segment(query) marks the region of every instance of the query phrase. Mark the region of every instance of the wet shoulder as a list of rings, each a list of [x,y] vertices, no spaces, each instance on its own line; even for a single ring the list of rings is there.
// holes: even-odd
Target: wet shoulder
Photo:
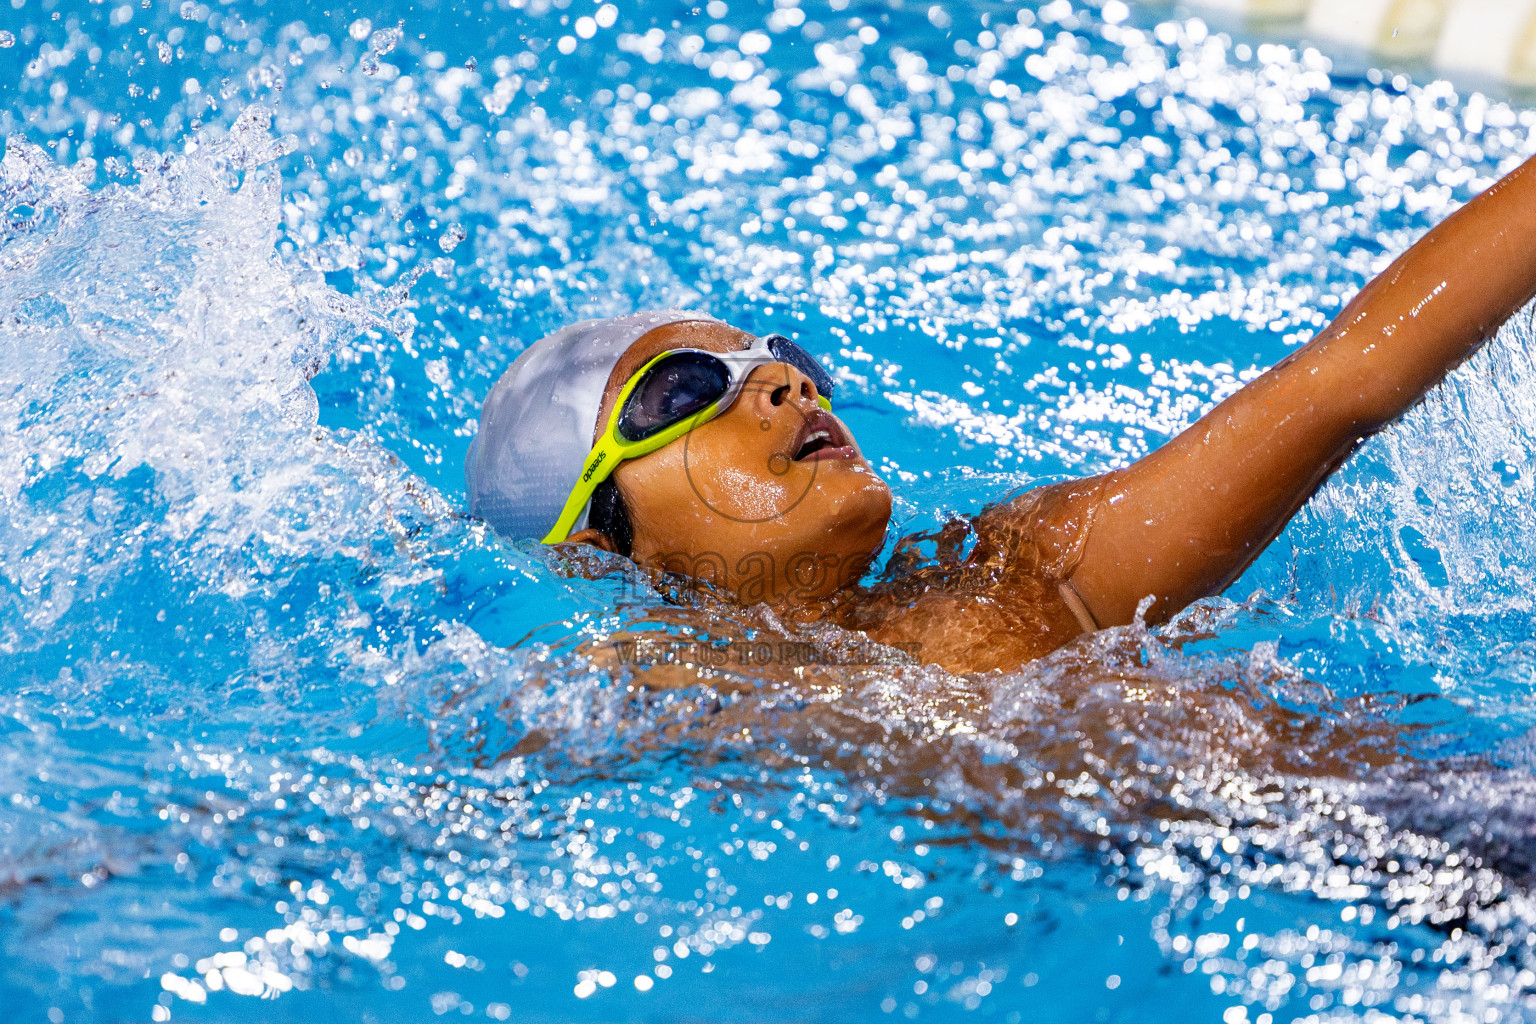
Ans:
[[[921,659],[953,671],[974,672],[1012,668],[1056,650],[1084,631],[1060,590],[1079,561],[1103,482],[1091,479],[1041,487],[989,507],[973,517],[956,518],[937,531],[903,537],[880,580],[857,593],[844,607],[843,623],[883,643],[921,644]]]

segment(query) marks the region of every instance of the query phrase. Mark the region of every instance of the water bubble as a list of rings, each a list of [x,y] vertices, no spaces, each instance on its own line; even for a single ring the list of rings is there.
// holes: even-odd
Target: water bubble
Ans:
[[[380,68],[380,57],[393,51],[403,37],[403,30],[397,26],[374,31],[369,39],[369,49],[360,62],[360,67],[365,75],[376,75]]]
[[[467,236],[464,228],[456,223],[448,226],[438,240],[439,247],[445,253],[451,253]]]
[[[360,18],[351,23],[349,30],[349,34],[352,39],[360,42],[367,38],[372,29],[372,24],[370,19],[366,18]]]
[[[158,56],[162,63],[169,64],[173,61],[173,51],[170,45],[163,41],[157,44],[157,50]]]
[[[381,29],[373,33],[369,41],[369,48],[371,53],[380,56],[387,54],[393,51],[403,37],[403,30],[398,26],[393,28]]]

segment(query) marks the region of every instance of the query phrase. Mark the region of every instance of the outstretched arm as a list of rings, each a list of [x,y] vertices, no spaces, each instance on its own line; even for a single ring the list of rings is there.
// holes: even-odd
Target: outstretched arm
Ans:
[[[1360,440],[1397,418],[1495,332],[1502,323],[1536,293],[1536,161],[1532,159],[1477,197],[1424,237],[1367,286],[1320,335],[1222,403],[1165,446],[1123,470],[1108,474],[1089,516],[1091,526],[1071,581],[1100,627],[1129,623],[1144,596],[1156,597],[1149,620],[1164,620],[1194,600],[1221,592],[1245,569]]]

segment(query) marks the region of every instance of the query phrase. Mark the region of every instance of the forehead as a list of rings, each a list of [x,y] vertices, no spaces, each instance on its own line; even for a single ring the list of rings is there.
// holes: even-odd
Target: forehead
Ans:
[[[620,385],[649,360],[664,351],[687,348],[716,352],[738,351],[750,345],[756,338],[749,333],[723,323],[704,321],[684,321],[661,326],[650,331],[634,342],[619,361],[612,376],[617,377]]]

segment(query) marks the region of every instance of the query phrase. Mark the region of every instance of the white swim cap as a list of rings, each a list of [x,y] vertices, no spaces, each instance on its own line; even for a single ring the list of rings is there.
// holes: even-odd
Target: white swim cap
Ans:
[[[611,371],[632,344],[653,329],[673,323],[692,321],[718,322],[714,317],[694,311],[666,310],[582,322],[556,331],[528,347],[500,377],[482,407],[479,431],[470,448],[465,465],[470,512],[485,519],[498,534],[514,540],[543,538],[553,527],[578,480],[594,441],[601,403]],[[572,532],[585,528],[590,504],[578,518]]]

